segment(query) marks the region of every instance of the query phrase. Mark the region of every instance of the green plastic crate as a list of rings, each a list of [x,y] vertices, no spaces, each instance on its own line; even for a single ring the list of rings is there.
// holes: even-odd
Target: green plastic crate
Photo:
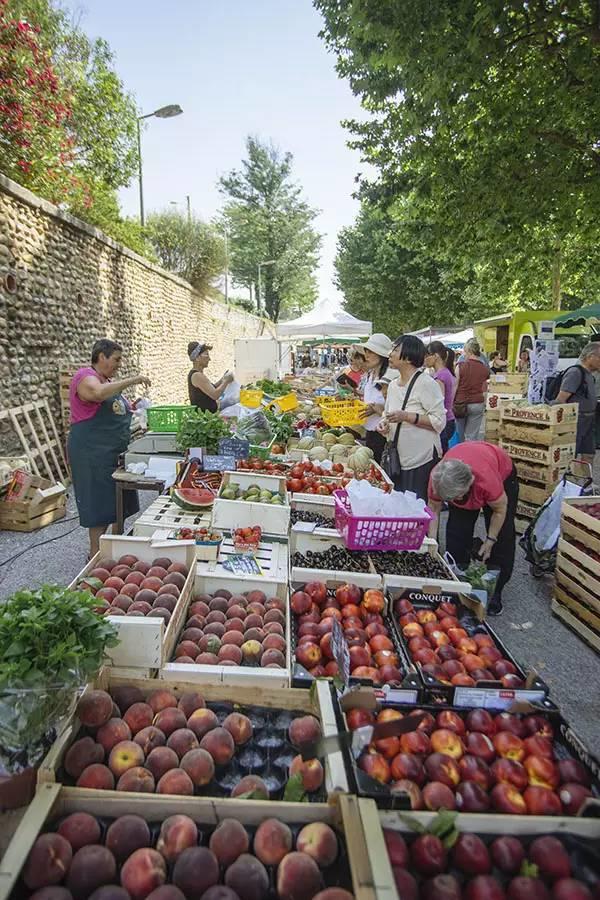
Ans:
[[[152,407],[147,410],[147,414],[148,430],[155,432],[177,432],[185,415],[190,413],[195,408],[189,405],[184,406],[158,406]]]

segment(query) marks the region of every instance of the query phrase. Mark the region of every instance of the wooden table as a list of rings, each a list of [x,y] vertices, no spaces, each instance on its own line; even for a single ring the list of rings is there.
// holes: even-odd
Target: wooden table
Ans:
[[[165,489],[165,480],[126,472],[124,469],[118,469],[113,472],[112,477],[116,485],[116,521],[113,533],[118,534],[123,534],[124,524],[124,492],[129,490],[138,491],[155,491],[159,493],[163,493]]]

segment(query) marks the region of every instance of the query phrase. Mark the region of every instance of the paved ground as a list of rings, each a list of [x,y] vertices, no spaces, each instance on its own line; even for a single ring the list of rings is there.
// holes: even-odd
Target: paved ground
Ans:
[[[513,578],[504,593],[505,613],[491,622],[517,660],[535,667],[550,687],[552,698],[561,708],[565,716],[591,749],[600,750],[600,657],[550,613],[552,579],[535,580],[530,574],[522,552],[519,548]],[[67,583],[84,567],[88,553],[87,532],[78,525],[73,499],[69,497],[66,519],[33,534],[0,532],[0,600],[22,587],[35,587],[45,582]],[[142,492],[141,504],[145,507],[156,495]],[[4,564],[19,553],[19,557]]]

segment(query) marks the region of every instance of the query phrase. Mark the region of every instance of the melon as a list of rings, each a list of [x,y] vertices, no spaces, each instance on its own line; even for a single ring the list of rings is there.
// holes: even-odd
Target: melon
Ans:
[[[202,488],[178,488],[172,490],[171,496],[175,504],[184,509],[191,510],[202,509],[212,505],[215,499],[214,495],[210,490]]]

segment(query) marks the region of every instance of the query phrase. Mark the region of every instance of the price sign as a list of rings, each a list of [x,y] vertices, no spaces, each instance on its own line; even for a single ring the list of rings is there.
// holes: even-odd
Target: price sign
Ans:
[[[205,455],[203,462],[203,467],[204,471],[235,471],[236,464],[235,457],[228,455]]]
[[[344,686],[344,691],[347,690],[350,673],[350,661],[349,652],[342,628],[338,620],[334,616],[332,629],[331,646],[334,661],[337,663],[339,674],[342,679]]]
[[[223,438],[219,440],[219,453],[225,455],[234,457],[234,459],[248,459],[250,452],[250,443],[248,440],[236,438]]]
[[[517,702],[540,703],[545,699],[545,692],[541,690],[529,690],[519,689],[515,690],[501,689],[484,689],[456,687],[454,692],[453,705],[463,708],[481,707],[485,709],[498,710],[507,709]]]

